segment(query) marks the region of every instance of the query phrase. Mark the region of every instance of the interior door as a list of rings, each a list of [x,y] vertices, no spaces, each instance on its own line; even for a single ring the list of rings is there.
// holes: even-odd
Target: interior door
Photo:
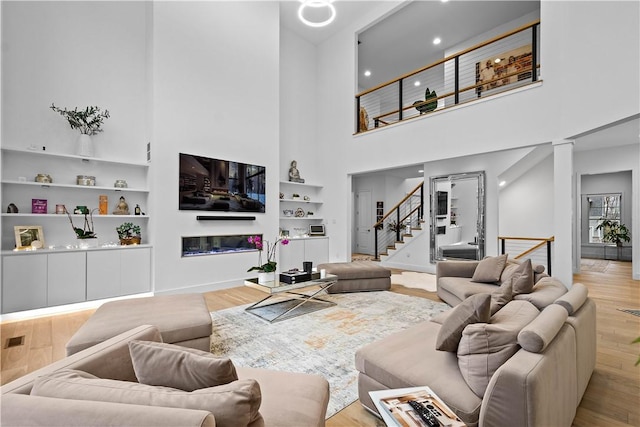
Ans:
[[[373,235],[372,230],[373,220],[372,216],[371,193],[370,189],[356,192],[356,222],[355,226],[356,230],[356,243],[355,252],[365,254],[373,254]]]

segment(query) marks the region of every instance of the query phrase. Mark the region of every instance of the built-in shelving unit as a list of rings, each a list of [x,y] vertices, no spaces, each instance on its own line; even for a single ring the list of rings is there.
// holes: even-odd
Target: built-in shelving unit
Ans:
[[[310,223],[316,224],[323,220],[322,213],[322,208],[323,202],[321,196],[323,186],[319,185],[284,181],[280,181],[280,186],[280,225],[282,230],[288,230],[292,236],[304,237],[304,233],[300,230],[306,226],[307,230]],[[295,223],[296,231],[288,229]],[[298,197],[293,196],[298,193]],[[300,212],[304,213],[300,217]],[[312,215],[308,214],[312,211]]]
[[[143,240],[149,217],[147,210],[149,192],[148,181],[149,163],[111,159],[81,157],[77,155],[34,150],[23,150],[12,148],[2,148],[2,219],[2,238],[1,247],[2,251],[11,250],[15,247],[14,226],[38,225],[43,227],[45,247],[70,245],[76,239],[70,226],[68,216],[64,214],[56,214],[56,205],[64,205],[70,213],[77,206],[85,206],[91,210],[99,207],[99,196],[107,196],[107,215],[100,215],[94,210],[92,217],[99,245],[118,240],[115,228],[121,223],[127,221],[136,223],[143,228]],[[47,214],[32,213],[32,199],[47,200]],[[131,215],[113,215],[120,198],[124,197]],[[77,175],[95,176],[95,186],[77,185]],[[36,182],[35,177],[39,174],[47,174],[53,179],[51,183]],[[83,226],[84,215],[70,215],[76,226]],[[10,203],[18,207],[18,213],[5,213]],[[128,187],[120,188],[114,186],[116,180],[125,180]],[[146,215],[133,215],[137,204]]]
[[[329,259],[329,238],[324,236],[309,236],[309,225],[319,225],[324,223],[322,208],[323,204],[322,195],[323,185],[280,181],[280,229],[289,235],[290,243],[280,249],[279,265],[284,271],[293,268],[302,268],[304,260],[313,262],[314,267],[321,263],[326,263]],[[300,209],[304,212],[304,216],[296,216],[296,211]],[[291,216],[286,216],[285,211],[291,211]],[[299,194],[295,199],[292,194]],[[307,215],[310,210],[314,215]]]
[[[115,159],[88,158],[70,154],[10,148],[2,148],[2,239],[1,244],[2,266],[2,287],[1,312],[7,313],[147,292],[151,290],[151,246],[147,242],[149,188],[148,183],[149,164]],[[77,240],[68,215],[56,213],[56,205],[64,205],[69,212],[79,206],[85,206],[94,213],[90,216],[97,239]],[[14,230],[16,226],[41,226],[43,249],[15,250]],[[143,245],[121,246],[115,228],[124,222],[133,222],[142,228]],[[126,199],[130,215],[113,214],[122,196]],[[46,213],[33,213],[32,208],[33,199],[46,200]],[[95,186],[77,185],[78,175],[95,177]],[[107,214],[99,215],[98,210],[100,196],[107,196]],[[83,227],[85,215],[71,214],[74,227]],[[53,179],[50,183],[35,182],[37,174],[47,174]],[[117,180],[126,180],[127,188],[114,187]],[[16,205],[18,212],[7,212],[9,204]],[[136,204],[145,215],[135,215]]]

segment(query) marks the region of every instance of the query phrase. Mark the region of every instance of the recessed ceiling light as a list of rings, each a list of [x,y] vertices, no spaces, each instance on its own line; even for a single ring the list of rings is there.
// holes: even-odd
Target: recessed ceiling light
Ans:
[[[502,186],[506,185],[506,181],[501,181],[499,184],[500,187],[504,187]]]
[[[366,70],[364,73],[364,76],[368,77],[371,76],[371,72],[370,70]]]
[[[441,43],[441,39],[438,37],[437,37],[433,40],[433,44],[436,45],[440,44]]]
[[[415,81],[414,84],[415,87],[420,86],[421,82],[420,84],[420,81]]]
[[[425,170],[422,169],[418,170],[418,173],[424,173],[424,171]]]
[[[449,1],[450,0],[441,0],[441,2],[445,3]]]

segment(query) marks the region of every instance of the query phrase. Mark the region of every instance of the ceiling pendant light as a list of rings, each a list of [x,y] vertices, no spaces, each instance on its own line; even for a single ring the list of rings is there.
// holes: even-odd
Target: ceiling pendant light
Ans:
[[[323,27],[333,22],[336,16],[336,10],[332,3],[335,0],[301,0],[302,2],[298,10],[298,16],[301,21],[308,26],[315,27]],[[330,16],[326,20],[319,22],[312,22],[305,18],[304,12],[307,7],[318,9],[319,8],[327,8],[329,12]]]

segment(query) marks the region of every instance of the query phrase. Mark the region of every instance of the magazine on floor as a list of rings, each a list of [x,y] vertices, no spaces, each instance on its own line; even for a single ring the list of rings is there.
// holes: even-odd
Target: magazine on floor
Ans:
[[[465,425],[445,403],[427,386],[402,389],[374,391],[369,393],[387,426],[410,427],[464,427]],[[419,411],[423,413],[424,417],[419,416]]]

